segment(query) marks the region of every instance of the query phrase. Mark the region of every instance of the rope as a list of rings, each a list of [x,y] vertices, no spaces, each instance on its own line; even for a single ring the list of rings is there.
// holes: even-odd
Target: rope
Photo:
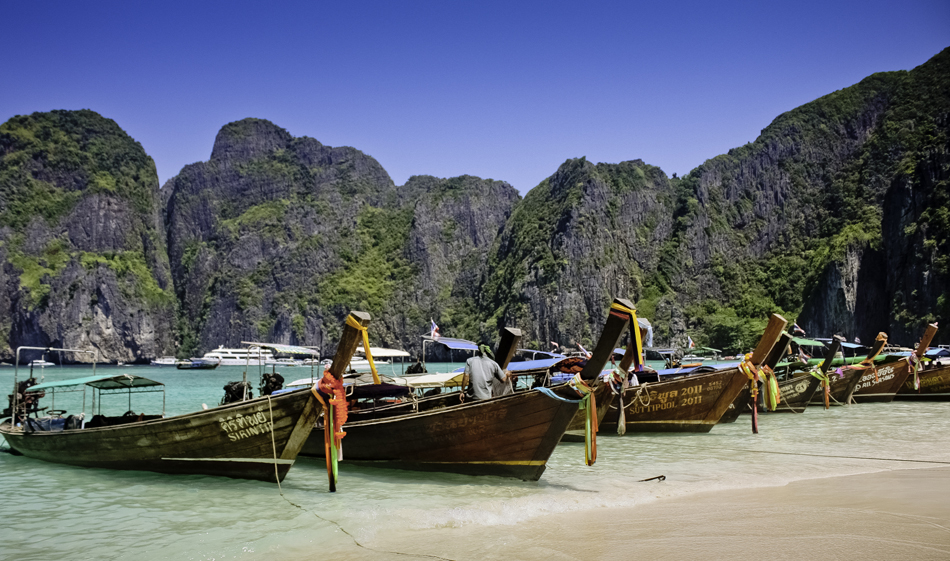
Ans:
[[[351,314],[347,316],[346,324],[360,331],[362,336],[364,350],[372,372],[374,384],[381,384],[381,383],[370,348],[367,328],[363,326]]]
[[[732,449],[718,447],[714,448],[681,444],[654,439],[653,443],[697,449],[756,453],[784,455],[816,457],[878,461],[889,461],[902,462],[923,463],[945,465],[950,465],[949,461],[910,459],[869,457],[834,455],[791,452],[785,452],[764,450]]]
[[[377,553],[385,553],[402,556],[422,558],[436,559],[442,561],[453,561],[451,559],[429,554],[417,554],[386,550],[373,549],[359,542],[355,536],[349,532],[339,523],[333,520],[323,517],[312,511],[292,501],[281,493],[281,496],[286,502],[300,510],[311,514],[317,518],[334,526],[350,538],[357,547]]]
[[[278,485],[279,493],[283,496],[281,485],[278,468],[274,430],[274,424],[271,397],[269,394],[267,398],[270,415],[270,429],[272,444],[274,461],[275,477]]]
[[[626,433],[625,420],[625,411],[623,401],[624,394],[627,389],[627,377],[619,369],[615,368],[606,378],[607,385],[611,392],[619,398],[619,416],[617,424],[617,434],[622,436]],[[615,384],[619,384],[619,389],[615,388]]]

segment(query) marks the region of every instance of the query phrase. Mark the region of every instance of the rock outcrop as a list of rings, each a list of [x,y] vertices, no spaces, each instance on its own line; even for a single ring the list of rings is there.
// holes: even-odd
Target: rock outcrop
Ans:
[[[175,302],[160,216],[157,175],[153,161],[115,122],[88,110],[48,112],[16,117],[0,126],[0,287],[0,358],[11,359],[17,346],[59,347],[98,350],[100,361],[143,361],[175,350]],[[67,353],[63,361],[91,362],[91,355]],[[26,361],[40,356],[33,350]],[[59,353],[48,358],[59,361]]]

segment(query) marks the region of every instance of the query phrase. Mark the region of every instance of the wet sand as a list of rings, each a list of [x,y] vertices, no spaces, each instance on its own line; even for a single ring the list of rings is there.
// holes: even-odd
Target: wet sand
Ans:
[[[351,558],[394,559],[424,558],[482,561],[492,559],[557,560],[643,559],[662,560],[698,559],[707,561],[743,558],[759,559],[834,560],[950,559],[950,468],[898,470],[842,477],[799,481],[780,487],[711,492],[655,501],[635,507],[543,516],[512,526],[478,526],[402,532],[397,535],[378,535],[369,545],[375,552],[355,547],[344,554]],[[661,488],[662,482],[643,483]]]

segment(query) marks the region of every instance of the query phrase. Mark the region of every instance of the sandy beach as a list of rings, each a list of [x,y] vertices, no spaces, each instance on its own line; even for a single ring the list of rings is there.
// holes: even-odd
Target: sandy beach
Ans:
[[[397,559],[418,558],[464,560],[511,559],[581,560],[646,559],[664,560],[699,559],[709,561],[735,558],[833,560],[950,559],[950,468],[904,469],[851,476],[797,481],[784,486],[704,493],[656,501],[633,508],[611,509],[544,516],[514,526],[471,526],[404,532],[391,536],[378,535],[364,550],[358,546],[337,553],[352,559]],[[661,494],[662,482],[642,483],[654,486]]]

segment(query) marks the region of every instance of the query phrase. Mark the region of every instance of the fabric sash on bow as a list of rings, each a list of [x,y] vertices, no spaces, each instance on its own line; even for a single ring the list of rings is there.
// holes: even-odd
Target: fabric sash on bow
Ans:
[[[374,382],[377,385],[381,383],[370,348],[367,328],[361,325],[352,315],[348,315],[346,319],[346,324],[360,331],[362,336],[365,353],[370,366]]]
[[[322,405],[324,410],[324,430],[325,452],[328,474],[332,480],[334,489],[338,476],[338,463],[342,458],[342,439],[346,434],[342,429],[347,417],[347,403],[345,397],[345,391],[342,381],[335,378],[329,371],[325,370],[323,378],[316,383],[311,389],[312,393]]]
[[[573,377],[569,383],[570,387],[582,398],[579,404],[579,409],[585,411],[585,457],[586,465],[591,466],[596,462],[596,452],[597,414],[596,405],[593,388],[582,379],[579,372]]]
[[[910,357],[908,359],[908,363],[913,376],[914,390],[920,390],[919,370],[921,365],[921,361],[915,353],[911,353]]]

